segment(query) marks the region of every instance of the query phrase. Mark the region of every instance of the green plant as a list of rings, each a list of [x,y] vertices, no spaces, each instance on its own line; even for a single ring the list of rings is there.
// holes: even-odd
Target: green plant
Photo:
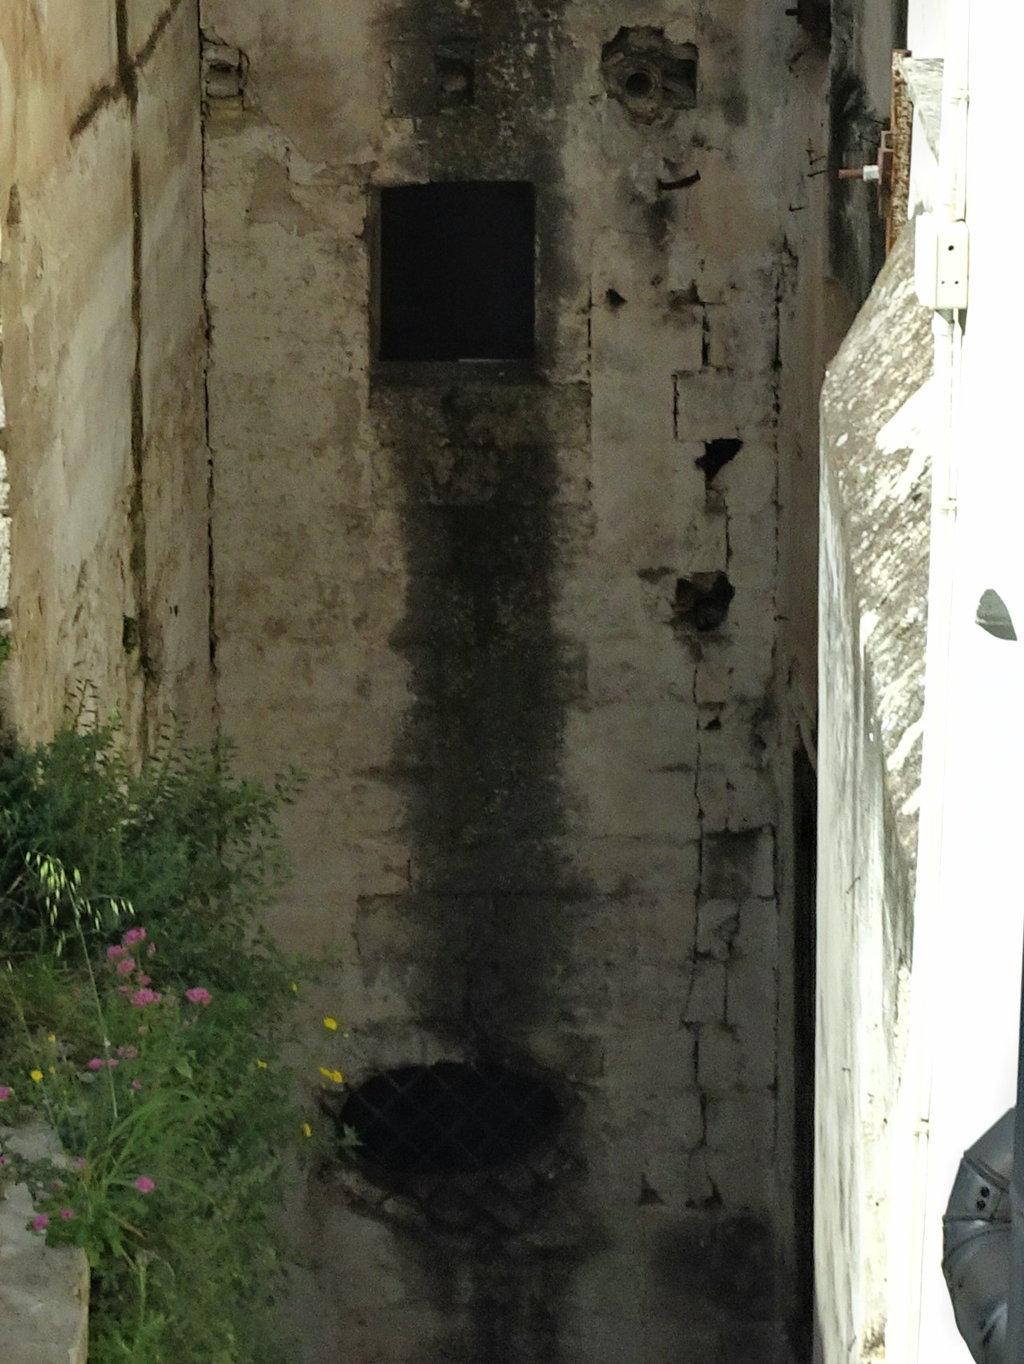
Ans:
[[[23,1168],[11,1157],[6,1170],[29,1180],[36,1198],[38,1231],[54,1242],[83,1246],[93,1277],[90,1361],[167,1361],[284,1361],[293,1355],[274,1333],[274,1298],[283,1261],[276,1221],[288,1159],[310,1129],[295,1101],[295,1080],[280,1059],[302,971],[258,928],[258,912],[285,872],[275,815],[297,788],[293,774],[269,790],[233,776],[225,747],[191,751],[167,737],[158,754],[135,771],[123,758],[112,726],[67,733],[35,749],[6,748],[0,764],[0,1117],[42,1115],[58,1134],[72,1164]]]

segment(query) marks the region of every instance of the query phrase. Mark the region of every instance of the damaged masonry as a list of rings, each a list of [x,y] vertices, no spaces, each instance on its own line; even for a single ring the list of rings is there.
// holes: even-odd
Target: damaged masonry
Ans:
[[[90,0],[100,17],[22,0],[0,19],[0,614],[3,723],[27,745],[58,731],[74,687],[86,679],[98,716],[117,712],[132,763],[161,750],[172,719],[189,736],[229,738],[243,773],[267,783],[293,765],[307,775],[282,831],[295,873],[261,914],[275,940],[328,964],[306,993],[299,1048],[333,1047],[301,1092],[318,1128],[284,1216],[306,1254],[282,1298],[298,1361],[641,1364],[851,1364],[881,1358],[887,1322],[885,1237],[911,968],[930,513],[923,401],[935,310],[912,307],[914,152],[929,144],[922,83],[935,69],[904,67],[906,5],[883,0],[751,4],[532,0]],[[995,573],[974,594],[985,638],[1012,646],[1012,593]],[[818,869],[818,774],[826,817]]]

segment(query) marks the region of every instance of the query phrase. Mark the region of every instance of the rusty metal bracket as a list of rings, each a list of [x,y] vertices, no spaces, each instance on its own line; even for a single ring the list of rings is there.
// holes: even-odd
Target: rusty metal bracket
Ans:
[[[909,194],[910,156],[912,135],[913,109],[906,80],[902,68],[902,60],[910,55],[909,51],[899,50],[893,53],[892,97],[889,127],[882,132],[876,163],[855,167],[842,167],[837,173],[840,180],[873,183],[879,186],[879,214],[886,222],[886,252],[890,252],[907,220]]]

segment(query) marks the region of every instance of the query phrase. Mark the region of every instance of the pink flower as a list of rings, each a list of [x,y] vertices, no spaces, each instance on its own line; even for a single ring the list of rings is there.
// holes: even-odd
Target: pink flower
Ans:
[[[74,1167],[77,1171],[85,1171],[87,1164],[85,1157],[75,1157],[72,1163]]]
[[[151,984],[151,977],[144,973],[140,973],[137,978],[138,984],[141,986],[147,986]]]
[[[0,1103],[9,1100],[13,1095],[13,1089],[8,1086],[0,1086]]]
[[[134,1007],[140,1008],[159,1003],[162,997],[160,993],[148,988],[141,988],[134,993],[131,997],[131,1002]]]
[[[203,1006],[208,1006],[212,1001],[212,995],[205,987],[194,987],[185,991],[185,997],[189,1002]]]
[[[6,1154],[0,1154],[0,1167],[6,1166],[9,1162]]]
[[[49,1226],[49,1216],[43,1212],[35,1216],[31,1222],[32,1229],[38,1232],[43,1231]]]
[[[87,1063],[87,1067],[90,1071],[97,1072],[105,1068],[106,1063],[104,1059],[99,1057],[94,1057]]]
[[[125,947],[131,947],[140,942],[144,941],[148,935],[144,927],[136,927],[127,931],[123,937],[122,941]]]
[[[136,962],[131,956],[126,956],[117,962],[116,970],[119,975],[126,976],[131,974],[136,969]]]
[[[130,1088],[134,1091],[138,1091],[142,1089],[142,1085],[140,1081],[136,1078],[131,1081]]]
[[[130,996],[132,993],[132,989],[130,985],[123,985],[118,987],[118,993],[125,996]]]
[[[75,1216],[75,1213],[73,1209],[69,1207],[65,1207],[60,1210],[59,1215],[60,1219],[65,1222],[72,1220]]]
[[[134,1181],[134,1187],[142,1194],[146,1195],[151,1193],[157,1188],[154,1180],[147,1176],[141,1176]]]
[[[51,1181],[51,1189],[58,1191],[62,1190],[64,1187],[63,1181],[59,1179],[55,1179]]]
[[[139,1055],[139,1051],[137,1047],[133,1045],[122,1045],[117,1048],[117,1055],[123,1059],[130,1060],[136,1059]]]
[[[107,948],[107,959],[114,962],[125,955],[125,950],[124,946],[118,945],[112,945]]]

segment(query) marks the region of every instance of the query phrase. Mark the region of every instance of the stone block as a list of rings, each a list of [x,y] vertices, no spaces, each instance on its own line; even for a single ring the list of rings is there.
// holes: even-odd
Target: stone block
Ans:
[[[705,835],[702,841],[702,893],[709,899],[740,899],[750,896],[772,896],[775,888],[774,851],[774,833],[770,828],[749,830],[712,832]]]
[[[645,1149],[644,1160],[651,1160],[650,1152],[671,1152],[673,1161],[678,1161],[678,1188],[682,1190],[685,1171],[684,1153],[696,1147],[700,1140],[703,1128],[702,1098],[696,1088],[680,1089],[664,1092],[658,1096],[652,1095],[641,1102],[642,1126],[634,1135]],[[675,1069],[672,1079],[678,1086],[678,1071],[691,1068],[687,1053]],[[667,1188],[667,1176],[663,1177]],[[644,1137],[639,1138],[640,1129]]]
[[[775,1208],[776,1196],[774,1167],[776,1111],[774,1095],[770,1090],[758,1089],[711,1097],[707,1103],[707,1165],[709,1175],[727,1207],[748,1209],[768,1214]]]
[[[741,551],[747,541],[775,539],[774,528],[777,517],[778,453],[773,442],[752,440],[744,442],[736,456],[718,472],[714,481],[715,487],[721,492],[730,516],[732,543]],[[743,518],[753,518],[768,511],[765,529],[745,525]]]
[[[743,1081],[750,1087],[772,1085],[776,1079],[777,1057],[779,963],[778,958],[778,913],[776,901],[768,899],[744,901],[729,967],[726,1018],[740,1043],[743,1056]]]
[[[697,664],[695,682],[695,699],[700,705],[715,704],[723,704],[734,697],[733,680],[733,668],[728,652],[722,645],[715,643],[701,647],[701,656]]]
[[[644,1226],[645,1248],[651,1270],[651,1286],[661,1314],[686,1323],[705,1323],[709,1325],[750,1324],[771,1320],[775,1309],[774,1248],[770,1224],[747,1212],[693,1212],[680,1214],[668,1209],[653,1209]],[[762,1364],[752,1358],[743,1364]]]
[[[740,922],[740,905],[736,900],[718,899],[699,902],[698,912],[697,950],[701,954],[723,961],[730,957]]]
[[[695,1208],[714,1206],[718,1200],[717,1193],[708,1173],[706,1148],[701,1146],[689,1155],[687,1166],[688,1191],[687,1196],[688,1206]]]
[[[726,1023],[701,1026],[698,1048],[698,1079],[702,1089],[709,1095],[723,1096],[739,1089],[749,1090],[774,1085],[776,1077],[776,1031],[774,1006],[766,1014],[760,1027],[740,1027]],[[732,982],[730,970],[730,990]]]
[[[567,841],[562,843],[567,860],[571,861],[579,878],[601,895],[624,896],[640,890],[672,893],[680,891],[695,893],[700,879],[699,845],[696,841],[672,843],[638,838],[607,837]]]
[[[694,669],[692,661],[667,624],[670,592],[665,589],[663,610],[664,620],[646,629],[640,638],[597,640],[590,643],[587,650],[587,694],[592,703],[661,701],[667,699],[688,702],[693,695]]]
[[[683,1021],[687,1023],[724,1022],[726,1007],[726,968],[722,963],[714,961],[700,961],[694,966],[683,1009]]]
[[[697,373],[675,373],[675,432],[677,440],[691,442],[721,438],[764,439],[770,435],[773,426],[771,384],[765,379],[706,369]]]
[[[642,971],[649,964],[666,968],[673,973],[688,969],[691,961],[697,926],[697,912],[696,897],[690,892],[680,890],[674,893],[638,895],[630,898],[630,907],[635,923],[638,969]],[[677,996],[680,977],[676,976]]]
[[[712,766],[701,762],[697,782],[697,797],[705,830],[748,830],[762,827],[772,819],[778,804],[770,775],[751,766]]]
[[[693,835],[697,817],[693,772],[698,746],[691,708],[679,701],[667,700],[643,705],[616,703],[570,712],[564,731],[566,776],[579,812],[573,819],[589,836],[614,835],[685,841]]]
[[[738,701],[759,701],[769,692],[774,675],[775,659],[773,644],[776,608],[774,597],[747,600],[739,590],[730,608],[729,637],[719,645],[722,655],[720,666],[726,669],[728,680],[727,695]]]
[[[722,1022],[701,1026],[698,1045],[698,1081],[703,1092],[710,1096],[719,1096],[731,1093],[743,1085],[746,1079],[743,1051],[734,1031]]]

